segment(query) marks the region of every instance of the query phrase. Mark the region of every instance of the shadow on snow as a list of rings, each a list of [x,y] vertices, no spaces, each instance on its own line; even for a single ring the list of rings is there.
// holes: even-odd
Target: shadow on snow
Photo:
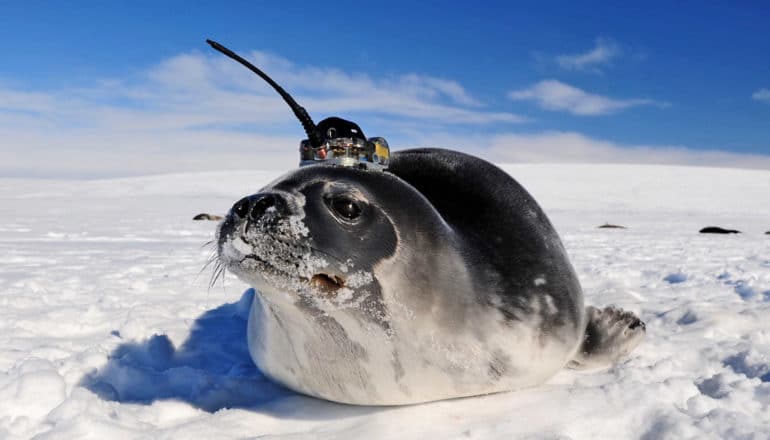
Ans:
[[[255,291],[249,288],[238,302],[222,305],[203,314],[194,323],[188,339],[177,349],[166,335],[155,335],[144,342],[127,342],[120,345],[110,354],[108,364],[82,378],[80,384],[105,400],[125,403],[150,404],[159,400],[181,400],[210,413],[225,408],[250,408],[284,417],[307,418],[354,415],[375,411],[375,408],[345,406],[299,395],[267,379],[255,366],[248,352],[246,330],[248,313]]]

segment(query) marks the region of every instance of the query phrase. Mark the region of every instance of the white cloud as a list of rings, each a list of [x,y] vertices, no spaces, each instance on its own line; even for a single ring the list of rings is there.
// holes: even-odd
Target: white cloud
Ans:
[[[581,134],[572,132],[547,132],[530,135],[508,135],[497,138],[492,144],[492,153],[501,162],[551,162],[570,163],[574,162],[593,163],[625,163],[681,165],[762,169],[770,169],[770,156],[742,154],[716,150],[698,150],[680,146],[652,145],[626,145],[604,140],[591,138]]]
[[[282,58],[259,52],[251,52],[248,57],[275,79],[318,119],[323,115],[348,112],[356,112],[422,119],[452,124],[461,123],[479,124],[505,122],[512,123],[524,122],[525,118],[510,113],[482,111],[480,102],[473,98],[458,82],[424,75],[410,74],[389,78],[375,78],[363,73],[347,72],[334,68],[304,68]],[[174,98],[183,102],[195,99],[204,103],[212,98],[220,105],[227,105],[232,100],[260,97],[265,98],[288,111],[287,107],[265,83],[240,66],[225,58],[214,59],[193,54],[171,58],[152,70],[151,76],[165,92],[172,91]],[[274,107],[268,112],[275,114]]]
[[[38,93],[0,89],[0,111],[36,112],[42,112],[51,110],[55,104],[51,97],[42,93]]]
[[[591,137],[574,132],[548,131],[535,133],[507,133],[490,137],[468,137],[460,139],[455,136],[446,136],[435,135],[429,140],[422,140],[420,145],[452,147],[456,149],[472,146],[477,146],[473,149],[464,149],[496,163],[616,163],[701,166],[732,168],[765,169],[770,171],[770,156],[765,155],[745,154],[714,150],[699,150],[681,146],[659,145],[628,145]]]
[[[765,88],[761,88],[753,93],[752,95],[752,99],[756,100],[761,102],[770,103],[770,89]]]
[[[26,92],[0,87],[0,109],[6,114],[33,111],[54,119],[69,115],[69,121],[87,120],[90,125],[106,125],[122,122],[143,127],[174,128],[215,124],[272,124],[279,121],[292,122],[290,109],[267,84],[233,61],[217,54],[207,55],[193,53],[176,56],[159,63],[137,78],[117,78],[98,82],[89,89],[59,90],[47,93]],[[416,74],[376,79],[364,73],[346,72],[333,68],[305,68],[279,57],[254,51],[248,56],[279,82],[317,119],[337,113],[357,112],[408,118],[418,118],[444,124],[459,124],[519,123],[527,119],[511,113],[485,111],[482,104],[474,98],[456,81]]]
[[[614,99],[586,92],[580,89],[553,79],[541,81],[531,87],[516,91],[508,92],[509,99],[520,101],[534,101],[543,109],[554,111],[563,111],[582,116],[589,115],[593,116],[613,113],[630,107],[648,105],[666,106],[667,104],[648,99]]]
[[[27,90],[0,82],[0,175],[102,176],[144,174],[186,169],[191,170],[240,167],[284,167],[296,164],[296,148],[304,133],[288,107],[268,85],[232,60],[215,53],[194,52],[169,58],[138,74],[96,81],[89,88],[70,88],[47,91]],[[447,126],[519,123],[526,119],[513,113],[488,111],[456,81],[419,74],[379,77],[331,68],[307,68],[268,53],[252,52],[247,55],[293,94],[299,103],[307,108],[316,121],[334,115],[361,121],[372,119],[388,120],[391,128],[400,121],[438,128]]]
[[[620,46],[612,40],[604,38],[596,38],[594,47],[588,51],[583,53],[566,55],[560,55],[556,57],[556,63],[563,69],[568,70],[601,73],[600,67],[609,65],[613,59],[619,57],[622,53]]]
[[[287,169],[296,165],[298,141],[304,136],[298,123],[276,93],[249,72],[225,57],[195,53],[171,58],[140,74],[96,82],[92,87],[41,92],[0,84],[0,176],[33,177],[107,177],[175,172],[241,169]],[[596,162],[671,163],[770,169],[770,158],[721,152],[705,152],[678,147],[622,145],[573,133],[554,132],[527,134],[515,133],[458,137],[457,132],[486,133],[491,125],[497,134],[508,123],[523,121],[522,117],[509,113],[488,111],[457,82],[423,75],[410,75],[382,78],[330,68],[304,68],[282,58],[259,52],[248,54],[302,103],[317,120],[334,114],[359,120],[369,135],[386,135],[396,150],[410,146],[433,146],[459,149],[496,162]],[[599,98],[599,104],[571,104],[585,112],[607,111],[608,104]],[[463,123],[468,128],[458,131],[457,124]]]

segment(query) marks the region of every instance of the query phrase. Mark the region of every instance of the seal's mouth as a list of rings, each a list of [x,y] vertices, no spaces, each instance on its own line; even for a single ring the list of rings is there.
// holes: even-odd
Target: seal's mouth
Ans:
[[[256,223],[225,223],[221,226],[218,253],[220,262],[240,278],[246,281],[282,291],[302,294],[307,293],[331,299],[337,297],[343,288],[353,288],[366,279],[352,274],[343,277],[333,263],[329,265],[328,258],[341,261],[332,255],[316,249],[312,245],[309,238],[302,234],[301,223],[288,218],[271,224],[261,219]]]
[[[289,279],[293,278],[303,284],[305,283],[322,294],[331,297],[335,296],[338,291],[346,286],[345,279],[338,275],[326,273],[317,273],[308,278],[295,272],[285,271],[268,261],[252,254],[245,257],[242,262],[248,260],[255,264],[259,265],[263,274],[271,274],[281,279]]]
[[[329,295],[334,294],[341,288],[345,287],[345,282],[341,277],[334,275],[330,275],[322,273],[319,273],[312,276],[310,280],[310,285],[322,292]]]

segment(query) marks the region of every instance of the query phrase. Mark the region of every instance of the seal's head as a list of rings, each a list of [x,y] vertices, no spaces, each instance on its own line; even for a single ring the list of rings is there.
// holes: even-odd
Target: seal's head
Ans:
[[[382,197],[383,189],[398,183],[393,176],[334,166],[317,165],[302,168],[288,174],[253,195],[243,198],[234,205],[219,228],[218,241],[219,258],[230,271],[259,290],[266,301],[278,305],[292,305],[325,312],[354,307],[363,316],[375,321],[382,321],[381,308],[374,305],[379,302],[380,288],[374,273],[374,265],[393,254],[397,243],[397,233],[387,213],[387,205],[397,203],[395,193],[390,201]]]

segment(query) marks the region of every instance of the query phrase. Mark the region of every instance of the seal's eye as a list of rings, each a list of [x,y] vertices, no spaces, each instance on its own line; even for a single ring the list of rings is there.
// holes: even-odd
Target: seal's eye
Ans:
[[[329,202],[329,206],[335,214],[344,220],[352,221],[359,217],[362,211],[358,202],[348,197],[342,196],[333,198]]]

